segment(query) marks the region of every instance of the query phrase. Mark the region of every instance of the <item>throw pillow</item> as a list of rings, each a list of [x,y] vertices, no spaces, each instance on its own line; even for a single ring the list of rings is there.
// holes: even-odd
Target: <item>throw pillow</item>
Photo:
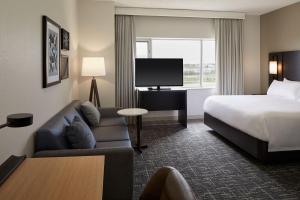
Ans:
[[[82,103],[80,108],[83,114],[87,120],[89,124],[93,127],[97,127],[100,126],[100,112],[98,110],[91,102],[87,101],[83,103]]]
[[[94,148],[96,144],[96,141],[94,136],[91,130],[85,122],[81,120],[78,116],[75,116],[74,120],[73,121],[70,125],[66,127],[66,135],[70,144],[71,144],[72,148],[77,149],[83,149]]]

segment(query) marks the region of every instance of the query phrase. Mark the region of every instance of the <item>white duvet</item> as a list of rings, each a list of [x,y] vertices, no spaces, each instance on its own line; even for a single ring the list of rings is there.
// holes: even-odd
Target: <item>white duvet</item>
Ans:
[[[281,97],[265,95],[243,95],[239,96],[212,96],[206,99],[204,106],[204,111],[216,118],[258,139],[269,142],[268,151],[270,152],[279,151],[300,150],[300,101],[291,100]]]

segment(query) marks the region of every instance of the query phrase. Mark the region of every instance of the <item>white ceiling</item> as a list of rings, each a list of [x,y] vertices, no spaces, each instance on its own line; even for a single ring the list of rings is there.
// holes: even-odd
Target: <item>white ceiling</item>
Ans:
[[[300,0],[113,0],[118,7],[131,7],[152,8],[156,8],[179,9],[183,9],[202,10],[217,11],[221,11],[242,12],[248,14],[260,15],[286,6],[300,1]]]

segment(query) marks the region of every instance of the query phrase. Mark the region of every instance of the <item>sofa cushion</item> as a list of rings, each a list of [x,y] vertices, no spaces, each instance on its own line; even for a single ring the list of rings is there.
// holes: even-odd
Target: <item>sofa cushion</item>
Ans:
[[[114,117],[110,118],[101,118],[100,121],[100,126],[127,126],[127,125],[126,121],[124,117]]]
[[[83,120],[84,121],[85,121],[75,108],[71,107],[68,108],[63,110],[65,112],[60,113],[63,114],[65,118],[68,122],[70,125],[73,122],[75,117],[77,117]]]
[[[75,116],[74,120],[70,125],[66,127],[66,135],[73,149],[81,149],[94,148],[96,143],[94,136],[91,130],[88,126],[82,119],[77,116]]]
[[[129,136],[127,127],[123,126],[111,126],[109,127],[97,127],[93,129],[94,135],[97,142],[102,141],[116,141],[129,140]]]
[[[101,113],[101,117],[108,118],[119,117],[121,116],[117,113],[120,108],[116,107],[106,107],[104,108],[98,108],[99,112]]]
[[[100,124],[100,112],[98,110],[91,102],[87,101],[81,104],[81,108],[82,112],[88,121],[91,126],[94,127],[98,127]]]
[[[127,148],[125,147],[130,148],[132,148],[130,140],[125,140],[123,141],[113,141],[101,142],[97,142],[96,144],[96,148]]]
[[[47,122],[40,128],[37,131],[35,137],[35,151],[50,150],[54,150],[65,149],[70,148],[70,144],[69,144],[65,134],[65,129],[69,124],[66,120],[63,115],[57,114]]]

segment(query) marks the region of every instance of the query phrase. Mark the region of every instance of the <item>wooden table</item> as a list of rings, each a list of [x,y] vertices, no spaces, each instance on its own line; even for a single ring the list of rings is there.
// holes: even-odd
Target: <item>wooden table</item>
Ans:
[[[7,200],[102,200],[104,169],[104,156],[83,156],[81,157],[61,157],[39,158],[27,158],[0,187],[0,199]]]

